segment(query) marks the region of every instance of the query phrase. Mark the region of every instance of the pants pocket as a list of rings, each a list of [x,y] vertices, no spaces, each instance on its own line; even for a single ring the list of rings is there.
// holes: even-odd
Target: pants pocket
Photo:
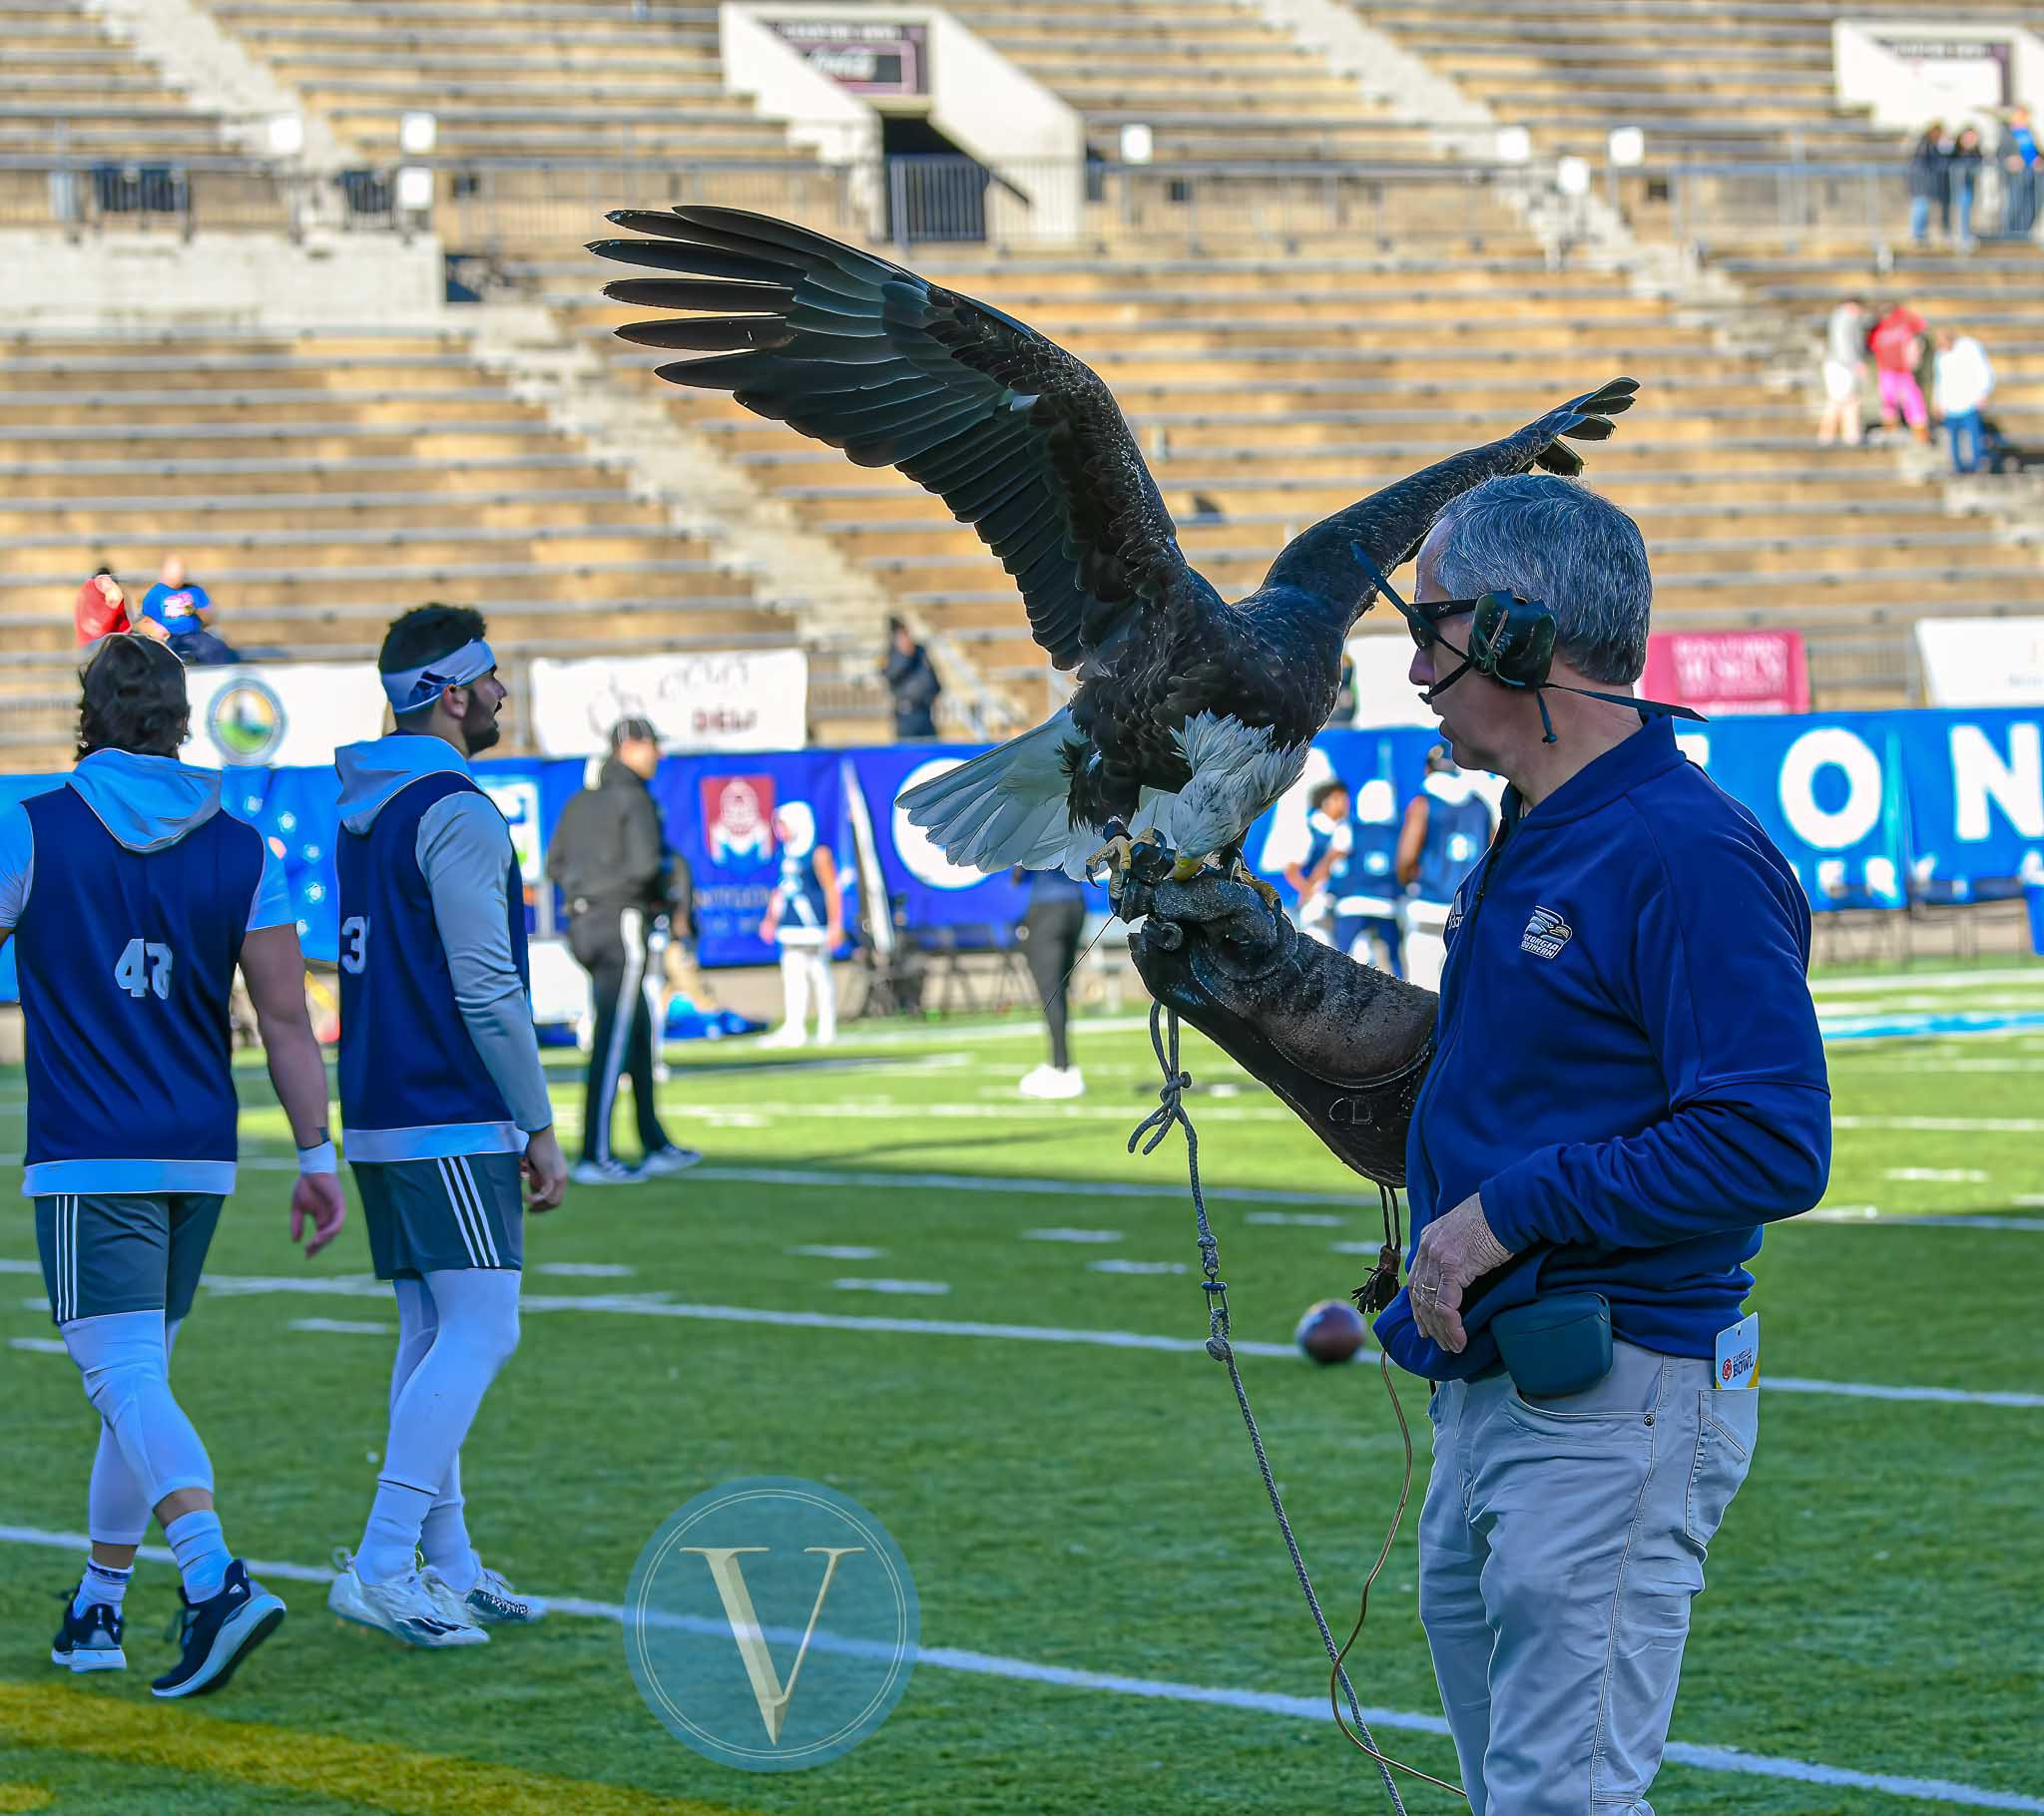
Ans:
[[[1760,1392],[1755,1389],[1723,1391],[1707,1388],[1699,1392],[1698,1432],[1685,1509],[1684,1536],[1699,1558],[1704,1558],[1730,1504],[1747,1475],[1757,1439]]]

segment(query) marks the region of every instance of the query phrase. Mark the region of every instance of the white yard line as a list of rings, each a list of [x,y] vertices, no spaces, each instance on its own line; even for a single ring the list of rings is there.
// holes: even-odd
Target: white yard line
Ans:
[[[948,1283],[913,1279],[841,1277],[830,1282],[834,1290],[909,1296],[945,1296],[952,1290]]]
[[[922,1319],[675,1302],[650,1294],[555,1295],[525,1293],[521,1298],[522,1312],[574,1312],[675,1318],[702,1322],[1026,1342],[1180,1353],[1206,1353],[1206,1338],[951,1319]],[[2009,1408],[2044,1408],[2044,1393],[1841,1382],[1766,1375],[1763,1384],[1779,1392],[1904,1402],[1930,1402]],[[204,1283],[211,1293],[232,1295],[302,1294],[350,1297],[382,1297],[390,1288],[366,1275],[311,1277],[301,1276],[209,1276]],[[1241,1355],[1292,1359],[1298,1355],[1294,1345],[1236,1339],[1233,1345]]]
[[[396,1327],[386,1322],[339,1320],[319,1318],[291,1319],[286,1327],[299,1332],[382,1336],[395,1333]]]
[[[1143,1677],[1057,1665],[951,1647],[923,1646],[915,1654],[918,1668],[1109,1695],[1231,1709],[1316,1724],[1330,1719],[1325,1698]],[[1812,1761],[1748,1753],[1738,1749],[1677,1741],[1668,1746],[1664,1757],[1674,1764],[1709,1773],[1799,1782],[1967,1809],[2044,1813],[2044,1799],[1942,1779],[1870,1772]],[[0,1525],[0,1543],[63,1552],[84,1552],[89,1543],[85,1536],[21,1525]],[[1372,1727],[1442,1736],[1449,1730],[1438,1713],[1366,1707],[1362,1718]],[[256,1577],[320,1586],[332,1581],[332,1571],[296,1563],[251,1559],[247,1566]],[[608,1601],[544,1592],[555,1613],[623,1624],[626,1609]],[[871,1645],[821,1630],[809,1638],[817,1651],[864,1654]],[[169,1565],[173,1558],[165,1548],[144,1545],[137,1555],[155,1565]],[[700,1630],[720,1633],[728,1629],[705,1621]],[[677,1625],[694,1626],[686,1617],[671,1617]]]

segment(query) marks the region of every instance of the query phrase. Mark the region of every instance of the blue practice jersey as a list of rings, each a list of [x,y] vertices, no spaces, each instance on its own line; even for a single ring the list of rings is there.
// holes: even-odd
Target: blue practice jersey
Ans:
[[[522,1150],[525,1142],[504,1096],[485,1067],[461,1014],[427,879],[418,857],[420,822],[435,804],[456,793],[482,793],[464,769],[449,766],[403,779],[359,816],[345,800],[336,856],[340,902],[340,1085],[344,1145],[350,1159],[370,1162]],[[511,950],[520,980],[530,984],[522,888],[507,836],[505,889]],[[391,738],[383,743],[432,744],[438,740]]]
[[[1487,847],[1493,831],[1493,817],[1488,802],[1460,775],[1428,775],[1424,788],[1428,806],[1427,826],[1413,891],[1421,901],[1444,905],[1452,901],[1461,882]]]
[[[23,801],[0,822],[0,923],[13,927],[25,1024],[28,1113],[24,1193],[232,1192],[236,1172],[238,1103],[231,1072],[230,995],[246,932],[290,920],[279,878],[256,829],[219,811],[220,776],[161,758],[107,750],[88,757],[67,785]]]

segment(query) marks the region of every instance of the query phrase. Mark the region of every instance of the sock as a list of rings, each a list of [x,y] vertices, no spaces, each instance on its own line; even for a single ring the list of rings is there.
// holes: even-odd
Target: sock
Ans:
[[[435,1498],[431,1492],[379,1477],[373,1504],[355,1560],[358,1578],[365,1584],[383,1584],[403,1577],[415,1569],[415,1557],[423,1524]]]
[[[212,1598],[223,1589],[227,1570],[233,1560],[224,1538],[222,1523],[213,1510],[197,1510],[174,1519],[163,1529],[183,1578],[187,1600],[194,1604]]]
[[[83,1615],[89,1607],[99,1605],[120,1609],[133,1575],[133,1567],[118,1570],[89,1561],[73,1601],[73,1614]]]
[[[457,1592],[465,1594],[480,1578],[480,1562],[472,1547],[465,1524],[464,1501],[459,1488],[458,1461],[421,1526],[420,1547],[426,1561]]]

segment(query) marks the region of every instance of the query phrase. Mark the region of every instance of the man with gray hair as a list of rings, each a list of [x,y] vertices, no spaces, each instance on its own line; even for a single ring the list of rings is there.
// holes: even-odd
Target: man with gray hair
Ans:
[[[1629,694],[1644,666],[1652,581],[1638,528],[1610,503],[1569,480],[1517,476],[1490,481],[1447,506],[1419,552],[1411,681],[1426,692],[1456,763],[1505,776],[1503,822],[1484,859],[1454,892],[1438,1003],[1298,936],[1244,887],[1211,876],[1122,896],[1123,911],[1150,913],[1133,953],[1148,984],[1273,1087],[1350,1164],[1410,1194],[1409,1280],[1374,1325],[1390,1359],[1430,1381],[1435,1458],[1419,1527],[1420,1610],[1472,1811],[1500,1816],[1649,1815],[1707,1549],[1747,1472],[1758,1432],[1758,1319],[1743,1315],[1762,1224],[1814,1205],[1828,1179],[1830,1100],[1807,978],[1808,906],[1792,872],[1756,821],[1677,748],[1669,719]],[[1494,647],[1538,647],[1547,631],[1531,600],[1553,614],[1551,687],[1465,661],[1481,623]]]

